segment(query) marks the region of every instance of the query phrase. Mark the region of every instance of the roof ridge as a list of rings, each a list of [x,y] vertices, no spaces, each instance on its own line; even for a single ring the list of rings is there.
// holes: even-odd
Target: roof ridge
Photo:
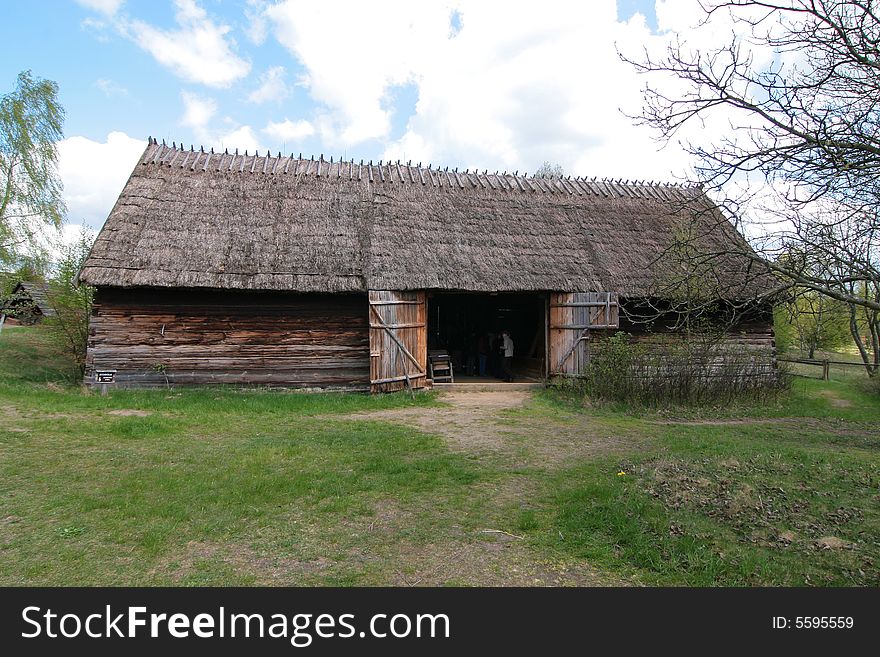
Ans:
[[[506,171],[483,171],[466,169],[462,172],[458,168],[423,166],[420,161],[415,166],[410,159],[404,164],[399,160],[356,162],[354,158],[334,160],[333,155],[327,161],[321,153],[316,161],[314,154],[307,160],[302,154],[285,156],[279,151],[275,156],[268,149],[262,157],[257,149],[251,156],[246,149],[242,156],[237,148],[230,154],[228,148],[221,153],[201,146],[197,151],[193,144],[188,151],[182,142],[179,146],[174,141],[170,146],[150,136],[139,164],[195,169],[243,173],[311,175],[327,178],[367,179],[372,183],[426,185],[464,189],[478,188],[532,193],[580,195],[587,194],[626,198],[644,198],[654,200],[671,200],[668,195],[674,193],[703,192],[702,184],[695,182],[672,182],[645,180],[630,180],[581,176],[548,176]]]

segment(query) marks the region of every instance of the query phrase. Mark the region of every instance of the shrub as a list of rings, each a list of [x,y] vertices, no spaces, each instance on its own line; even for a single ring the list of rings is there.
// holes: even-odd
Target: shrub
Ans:
[[[703,333],[665,339],[656,337],[649,342],[633,342],[629,334],[618,332],[612,337],[592,343],[589,364],[578,378],[564,383],[592,399],[651,406],[676,405],[727,405],[738,400],[763,398],[787,388],[789,379],[785,372],[768,369],[768,363],[746,348],[724,344],[714,335]]]
[[[77,242],[64,248],[55,275],[49,282],[48,300],[56,314],[46,319],[44,323],[57,347],[71,362],[74,369],[74,375],[83,378],[88,339],[89,319],[95,289],[79,282],[77,276],[80,268],[91,248],[91,240],[88,235],[82,234]]]

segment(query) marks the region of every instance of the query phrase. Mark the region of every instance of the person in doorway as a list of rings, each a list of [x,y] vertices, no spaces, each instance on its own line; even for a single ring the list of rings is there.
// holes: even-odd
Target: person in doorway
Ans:
[[[512,363],[514,352],[514,343],[507,330],[503,330],[501,338],[501,348],[502,378],[508,382],[513,382]]]

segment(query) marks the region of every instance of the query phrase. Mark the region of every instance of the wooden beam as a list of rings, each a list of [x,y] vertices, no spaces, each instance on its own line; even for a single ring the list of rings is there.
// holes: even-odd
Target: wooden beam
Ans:
[[[399,329],[418,328],[422,328],[426,326],[425,323],[405,323],[383,324],[376,324],[370,323],[370,328],[377,328]]]

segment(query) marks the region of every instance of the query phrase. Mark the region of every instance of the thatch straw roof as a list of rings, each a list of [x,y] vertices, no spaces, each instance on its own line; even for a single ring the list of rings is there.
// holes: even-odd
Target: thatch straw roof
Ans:
[[[705,251],[725,250],[745,243],[696,186],[626,183],[578,178],[537,178],[518,175],[452,171],[393,163],[367,164],[276,156],[259,156],[184,150],[151,140],[115,205],[81,273],[81,280],[94,285],[344,292],[371,289],[443,289],[476,291],[583,290],[614,290],[626,296],[646,296],[665,275],[661,256],[683,223],[700,211],[700,243]],[[740,262],[731,264],[729,280],[747,284]]]

